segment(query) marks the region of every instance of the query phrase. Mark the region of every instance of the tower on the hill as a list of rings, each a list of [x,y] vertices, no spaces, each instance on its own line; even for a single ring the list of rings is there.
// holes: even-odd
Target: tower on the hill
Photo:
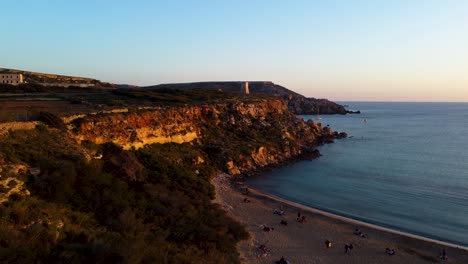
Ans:
[[[241,93],[246,94],[248,95],[249,93],[249,82],[244,82],[246,83],[242,83],[241,86]]]

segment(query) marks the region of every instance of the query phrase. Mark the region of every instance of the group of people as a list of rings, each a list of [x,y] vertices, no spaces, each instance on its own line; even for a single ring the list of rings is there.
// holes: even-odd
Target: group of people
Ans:
[[[359,228],[356,228],[353,233],[353,234],[362,238],[368,238],[368,235],[363,233]],[[297,214],[297,222],[302,223],[307,222],[307,218],[299,212]],[[269,251],[264,244],[263,244],[258,247],[261,252],[262,256],[266,256]],[[284,217],[285,213],[281,205],[280,210],[274,208],[273,213]],[[345,253],[349,253],[354,249],[353,244],[345,244],[344,249],[345,247]],[[443,260],[447,260],[448,258],[444,248],[439,254],[439,258]],[[386,254],[391,256],[396,254],[395,248],[386,248]],[[276,264],[289,264],[289,262],[285,260],[285,258],[281,256],[281,260],[276,261]],[[266,232],[274,231],[274,227],[263,226],[262,229]],[[332,243],[329,239],[325,241],[325,246],[327,249],[332,247]],[[280,224],[286,226],[288,224],[286,220],[282,219]],[[251,202],[246,196],[243,201],[245,203],[249,203]],[[245,188],[245,195],[248,195],[250,193],[248,188]]]
[[[307,221],[306,217],[299,212],[298,211],[297,218],[297,222],[302,223],[308,222]]]
[[[448,259],[445,249],[443,249],[440,253],[439,258],[443,260],[447,260]]]
[[[395,249],[386,248],[386,253],[389,255],[395,255]]]
[[[350,243],[349,245],[347,244],[345,244],[345,253],[351,252],[351,251],[353,248],[353,244]]]
[[[353,234],[358,236],[362,238],[366,238],[369,236],[363,233],[359,228],[356,228],[353,233]],[[307,221],[306,217],[299,212],[297,214],[297,222],[302,223]],[[348,253],[352,251],[354,247],[352,243],[348,243],[344,245],[345,253]],[[280,210],[274,208],[273,214],[277,214],[284,217],[285,213],[281,206]],[[386,254],[391,256],[396,254],[395,248],[386,248]],[[447,260],[447,255],[445,249],[440,252],[439,258],[443,260]],[[276,264],[285,264],[290,263],[282,257],[279,261],[276,261]],[[325,246],[327,249],[332,247],[332,243],[329,239],[325,241]],[[259,247],[262,252],[262,254],[266,254],[267,251],[265,245],[262,245]],[[269,232],[275,229],[264,225],[263,230]],[[286,220],[282,219],[280,224],[286,226],[288,224]]]
[[[359,228],[356,228],[353,233],[353,234],[366,239],[369,235],[363,233]],[[307,218],[299,212],[297,214],[297,222],[302,223],[307,222]],[[345,247],[345,253],[348,253],[352,251],[354,247],[352,243],[348,244],[345,244],[344,249]],[[279,210],[275,208],[272,213],[282,216],[286,215],[282,207]],[[261,244],[259,248],[264,257],[268,252],[265,245]],[[443,260],[447,260],[447,255],[445,249],[440,252],[439,258]],[[391,256],[396,254],[395,249],[391,248],[386,248],[386,253]],[[285,260],[285,258],[281,256],[281,260],[276,261],[276,264],[288,264],[289,262]],[[333,243],[329,240],[325,240],[325,248],[331,248]],[[263,226],[263,231],[268,232],[275,230],[273,227]],[[282,225],[287,226],[287,220],[282,219],[280,223]],[[245,203],[249,203],[251,201],[247,198],[243,198]],[[248,194],[249,192],[248,188],[245,189],[245,194]]]
[[[273,211],[273,214],[278,214],[276,215],[284,216],[285,214],[284,210],[282,208],[279,210],[275,208]]]
[[[351,249],[352,251],[354,247],[353,244],[349,243],[351,244],[345,244],[345,253],[351,252]],[[325,242],[325,246],[327,249],[332,247],[332,242],[330,240],[326,240]]]
[[[354,234],[363,238],[367,238],[368,236],[368,235],[361,232],[359,228],[356,228],[354,232]]]
[[[265,244],[261,244],[259,247],[259,249],[261,253],[260,257],[261,256],[262,257],[266,257],[270,251],[269,248],[268,250]]]
[[[285,260],[285,258],[284,257],[280,257],[282,258],[278,261],[276,261],[276,264],[289,264],[289,261]]]

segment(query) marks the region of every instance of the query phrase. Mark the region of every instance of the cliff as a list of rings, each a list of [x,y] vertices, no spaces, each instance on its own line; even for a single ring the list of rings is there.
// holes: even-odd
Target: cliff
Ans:
[[[311,121],[305,122],[289,111],[285,103],[279,99],[258,99],[247,102],[241,101],[179,107],[162,107],[148,108],[134,112],[110,114],[90,115],[71,120],[68,125],[76,141],[89,141],[99,144],[110,142],[114,143],[126,149],[138,149],[154,143],[180,143],[189,142],[200,146],[218,168],[223,169],[233,175],[251,172],[269,166],[277,165],[292,159],[308,155],[317,156],[316,146],[323,143],[332,142],[334,137],[344,136]]]
[[[250,96],[208,100],[205,104],[175,105],[164,107],[145,107],[79,115],[61,119],[51,113],[40,113],[40,124],[27,130],[9,129],[0,135],[0,218],[2,252],[0,262],[89,263],[240,263],[235,244],[249,236],[242,225],[230,218],[213,202],[214,192],[210,179],[221,170],[239,177],[302,158],[312,158],[319,155],[316,146],[344,136],[311,121],[305,122],[295,116],[282,99]]]
[[[266,81],[268,82],[249,82],[249,88],[250,94],[263,94],[271,96],[275,96],[283,99],[286,103],[289,110],[296,114],[300,114],[304,115],[309,114],[337,114],[360,113],[346,110],[344,106],[338,104],[325,99],[308,98],[279,85],[275,84],[272,82]],[[181,90],[200,89],[205,89],[218,90],[228,92],[241,92],[241,86],[246,82],[198,82],[196,83],[160,84],[162,85],[143,87],[146,89],[154,90],[161,89],[177,89]]]

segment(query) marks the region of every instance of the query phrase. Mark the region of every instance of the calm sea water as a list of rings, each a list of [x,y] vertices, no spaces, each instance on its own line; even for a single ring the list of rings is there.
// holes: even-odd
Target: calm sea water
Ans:
[[[329,124],[335,131],[347,131],[351,137],[318,148],[324,156],[312,161],[303,161],[279,170],[252,178],[248,182],[251,186],[280,197],[306,205],[348,217],[415,234],[463,245],[468,245],[468,103],[382,103],[372,102],[358,103],[347,103],[350,109],[361,109],[362,115],[330,116],[322,116],[322,125]],[[306,120],[316,116],[301,116]]]

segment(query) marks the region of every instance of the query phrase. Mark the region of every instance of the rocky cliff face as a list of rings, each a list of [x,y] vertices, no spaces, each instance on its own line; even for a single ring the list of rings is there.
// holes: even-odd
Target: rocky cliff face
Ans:
[[[126,149],[143,147],[148,144],[159,143],[178,143],[191,142],[191,144],[199,144],[201,148],[219,168],[223,169],[233,175],[251,172],[265,167],[277,165],[299,157],[320,155],[315,149],[317,145],[333,141],[339,134],[312,121],[304,122],[289,111],[287,105],[281,99],[257,99],[247,102],[240,102],[220,103],[208,105],[177,107],[161,107],[126,113],[91,115],[76,119],[70,122],[69,126],[75,139],[79,141],[88,140],[98,144],[112,142]]]
[[[30,194],[25,185],[23,181],[17,178],[16,176],[23,173],[27,170],[26,166],[22,165],[5,165],[0,162],[0,205],[8,201],[9,201],[10,197],[14,195],[21,196],[29,196]]]
[[[174,142],[177,143],[189,142],[198,138],[200,134],[199,119],[203,110],[203,107],[187,107],[178,109],[164,108],[158,108],[142,112],[94,115],[90,115],[76,119],[71,122],[71,127],[75,133],[75,138],[79,141],[88,140],[98,144],[112,142],[123,147],[125,149],[135,148],[137,149],[149,144]]]

